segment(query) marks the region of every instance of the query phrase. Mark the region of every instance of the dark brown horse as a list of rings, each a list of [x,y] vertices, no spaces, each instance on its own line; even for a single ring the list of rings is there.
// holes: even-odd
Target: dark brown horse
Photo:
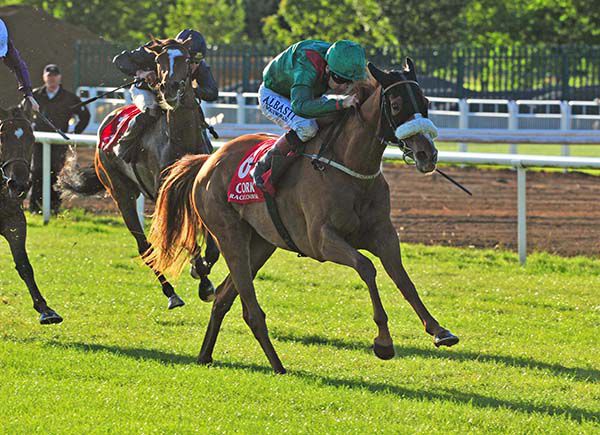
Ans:
[[[18,107],[7,110],[0,108],[0,234],[8,241],[18,274],[27,286],[33,301],[33,307],[40,315],[39,320],[41,324],[50,324],[62,322],[62,317],[49,307],[40,292],[34,277],[34,272],[29,260],[26,250],[26,244],[27,226],[22,204],[30,185],[30,164],[35,140],[30,121],[31,117],[31,111]]]
[[[117,204],[127,227],[136,240],[139,254],[146,252],[150,247],[139,220],[136,208],[136,199],[142,192],[149,200],[155,198],[162,179],[161,172],[168,166],[186,154],[198,154],[204,150],[204,138],[201,134],[200,125],[201,121],[190,78],[190,57],[188,49],[189,40],[183,43],[173,40],[155,41],[150,48],[156,54],[157,76],[160,81],[157,86],[159,104],[166,112],[157,122],[144,133],[141,140],[142,146],[133,164],[126,163],[113,153],[97,149],[95,159],[95,169],[88,168],[81,171],[66,169],[61,178],[61,185],[64,190],[86,195],[91,195],[107,189]],[[192,261],[192,277],[200,279],[198,292],[201,300],[210,301],[214,298],[214,288],[207,276],[212,266],[218,260],[219,252],[212,239],[207,239],[206,262],[202,257],[198,247]],[[183,301],[175,292],[172,286],[159,270],[156,275],[168,300],[168,308],[172,309],[184,305]],[[116,111],[107,116],[100,127],[99,131],[116,116]]]
[[[309,159],[303,158],[289,170],[279,187],[276,199],[282,219],[296,245],[302,253],[319,261],[330,261],[354,268],[368,287],[378,332],[374,342],[374,353],[382,359],[392,358],[395,353],[386,315],[376,285],[376,270],[371,261],[357,250],[365,249],[380,258],[386,271],[422,321],[426,332],[432,335],[436,346],[453,346],[459,339],[440,325],[423,304],[401,261],[399,239],[390,219],[390,201],[389,188],[380,170],[383,154],[388,141],[398,142],[396,135],[418,120],[427,122],[427,101],[418,87],[413,62],[409,60],[405,71],[383,72],[370,63],[369,68],[374,80],[357,89],[361,106],[349,116],[340,134],[333,141],[325,161],[331,159],[345,169],[329,167],[323,172],[315,170]],[[241,205],[227,202],[228,185],[239,163],[248,150],[264,139],[264,135],[246,135],[229,142],[211,156],[189,156],[173,165],[160,192],[149,238],[156,250],[148,256],[154,266],[163,270],[178,269],[196,244],[196,236],[206,230],[215,237],[231,273],[218,288],[209,323],[199,357],[199,363],[211,363],[215,343],[223,319],[238,293],[241,297],[244,318],[260,344],[275,372],[284,373],[284,368],[269,338],[264,314],[257,301],[253,281],[257,272],[278,247],[288,249],[269,216],[264,203]],[[402,137],[408,150],[414,157],[417,169],[423,172],[432,172],[436,165],[437,151],[427,130],[423,129]],[[315,154],[332,126],[325,129],[307,145],[306,154]]]

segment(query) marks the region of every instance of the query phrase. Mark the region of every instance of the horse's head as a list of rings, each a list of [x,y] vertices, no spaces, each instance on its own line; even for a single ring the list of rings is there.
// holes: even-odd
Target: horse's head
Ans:
[[[30,186],[30,164],[35,140],[30,121],[31,117],[30,108],[25,105],[6,110],[0,108],[0,191],[7,191],[9,198],[20,199],[25,196]]]
[[[379,130],[379,134],[385,141],[397,143],[399,140],[410,151],[419,171],[425,173],[433,171],[436,166],[438,153],[433,140],[437,135],[437,130],[428,118],[428,101],[425,97],[418,83],[415,68],[411,59],[407,57],[405,68],[401,71],[395,70],[387,72],[379,69],[371,63],[367,64],[371,74],[381,86],[381,118]]]
[[[147,49],[155,53],[156,57],[158,82],[159,101],[162,107],[167,110],[176,110],[181,104],[187,88],[190,86],[191,58],[189,49],[193,40],[189,39],[182,43],[176,40],[169,39],[160,41],[156,40]]]

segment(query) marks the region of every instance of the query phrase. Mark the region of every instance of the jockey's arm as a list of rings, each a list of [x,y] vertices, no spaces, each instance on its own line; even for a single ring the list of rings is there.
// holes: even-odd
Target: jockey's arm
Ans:
[[[20,56],[19,52],[10,39],[8,40],[8,51],[3,60],[6,66],[15,74],[19,87],[18,89],[27,97],[32,97],[32,88],[28,69],[26,64]]]
[[[316,118],[328,115],[343,109],[342,102],[325,96],[314,98],[313,90],[310,86],[302,85],[294,85],[291,90],[290,97],[292,110],[296,114],[305,118]]]
[[[132,77],[136,75],[138,70],[150,71],[156,68],[154,55],[145,50],[143,46],[131,51],[124,51],[114,57],[113,62],[121,72]]]
[[[78,121],[74,128],[74,133],[79,134],[83,132],[87,126],[90,120],[91,115],[89,111],[86,106],[82,105],[75,110],[72,115],[78,117]],[[75,97],[73,106],[74,106],[81,102],[80,98]]]
[[[192,77],[196,82],[195,94],[199,99],[210,102],[218,100],[218,86],[209,66],[204,60],[201,60],[195,70]]]

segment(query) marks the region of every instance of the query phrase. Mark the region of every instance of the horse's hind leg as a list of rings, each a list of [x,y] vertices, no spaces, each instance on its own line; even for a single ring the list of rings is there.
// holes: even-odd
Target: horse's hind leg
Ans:
[[[34,278],[34,272],[27,255],[26,248],[26,221],[23,213],[20,209],[14,216],[5,221],[0,224],[0,232],[8,241],[15,264],[17,270],[22,280],[26,283],[33,301],[33,306],[36,311],[40,313],[40,324],[50,324],[59,323],[63,321],[62,317],[49,307],[46,301],[41,294]]]
[[[137,242],[138,251],[140,255],[145,254],[151,247],[150,243],[148,242],[140,222],[136,207],[136,200],[140,192],[128,180],[122,179],[117,180],[113,179],[111,185],[111,195],[116,202],[123,218],[126,226]],[[164,276],[161,272],[154,271],[162,287],[163,294],[168,298],[168,310],[185,305],[183,301],[175,292],[173,287]]]
[[[253,282],[253,274],[251,262],[251,243],[254,232],[247,223],[239,221],[239,216],[235,215],[231,216],[219,216],[223,225],[220,232],[214,231],[220,235],[218,239],[222,254],[227,263],[232,280],[244,306],[244,318],[267,357],[273,369],[277,373],[284,374],[285,370],[270,340],[266,323],[266,317],[257,300]],[[235,225],[227,224],[234,221]]]
[[[216,299],[213,305],[210,319],[198,359],[199,363],[206,364],[212,362],[212,355],[218,334],[224,317],[230,309],[237,295],[237,291],[229,274],[224,281],[219,286],[216,292]],[[275,250],[275,247],[267,242],[255,233],[250,247],[252,272],[253,278]]]

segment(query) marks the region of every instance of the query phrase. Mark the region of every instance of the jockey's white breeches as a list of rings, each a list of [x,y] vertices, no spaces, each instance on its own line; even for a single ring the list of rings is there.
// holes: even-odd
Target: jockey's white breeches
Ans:
[[[291,101],[287,98],[265,87],[262,83],[259,89],[259,104],[262,112],[267,118],[286,130],[294,130],[302,141],[307,142],[317,134],[318,130],[318,125],[315,119],[308,119],[301,117],[293,112],[291,105]]]

